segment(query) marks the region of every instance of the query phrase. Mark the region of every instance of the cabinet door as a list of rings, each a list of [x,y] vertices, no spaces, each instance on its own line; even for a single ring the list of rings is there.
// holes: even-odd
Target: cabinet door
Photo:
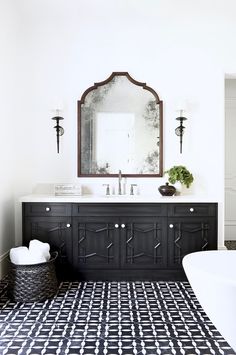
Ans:
[[[74,255],[74,260],[77,271],[93,269],[97,270],[102,269],[111,269],[119,267],[119,254],[118,250],[119,246],[119,234],[117,226],[118,226],[118,218],[108,217],[88,217],[85,216],[81,217],[73,217],[73,239],[74,243],[73,247]]]
[[[50,251],[58,251],[58,257],[56,263],[57,273],[59,278],[69,277],[72,272],[72,265],[73,261],[72,254],[72,245],[71,222],[71,217],[26,217],[24,223],[23,240],[23,244],[28,246],[29,242],[33,239],[37,239],[43,242],[46,242],[50,244]]]
[[[120,222],[121,240],[121,246],[120,250],[121,256],[121,267],[129,269],[154,269],[165,268],[167,265],[167,256],[166,233],[166,218],[148,217],[123,217]]]
[[[189,218],[175,218],[169,219],[168,228],[168,240],[169,254],[168,261],[169,267],[178,268],[182,268],[182,260],[184,256],[192,252],[208,250],[215,249],[217,248],[217,240],[216,223],[215,218],[208,217],[200,218],[195,217],[193,218]]]

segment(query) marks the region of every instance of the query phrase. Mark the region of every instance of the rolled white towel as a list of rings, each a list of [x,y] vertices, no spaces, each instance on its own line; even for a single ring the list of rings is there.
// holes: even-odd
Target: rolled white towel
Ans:
[[[38,253],[43,255],[45,257],[45,261],[49,261],[50,257],[50,245],[47,243],[42,242],[36,239],[32,240],[31,240],[29,244],[29,250],[30,254],[35,255]]]
[[[35,252],[29,251],[28,255],[27,264],[36,264],[46,262],[47,260],[44,254],[40,251]]]
[[[28,260],[29,256],[29,251],[27,247],[21,246],[19,247],[11,248],[9,254],[11,262],[15,264],[23,264],[22,261],[24,260]]]
[[[11,248],[9,256],[10,256],[10,258],[11,262],[17,265],[29,265],[36,264],[44,262],[48,261],[47,260],[44,254],[40,251],[30,252],[28,248],[26,247],[17,247],[15,248]]]

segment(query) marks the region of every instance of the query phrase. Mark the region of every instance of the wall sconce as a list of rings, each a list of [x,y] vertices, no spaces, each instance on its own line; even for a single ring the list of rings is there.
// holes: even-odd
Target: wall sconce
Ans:
[[[56,110],[57,116],[56,116],[51,119],[56,121],[56,126],[52,127],[56,129],[57,146],[57,153],[59,153],[59,137],[63,135],[64,133],[64,128],[59,125],[59,121],[64,119],[63,117],[59,116],[60,109],[59,111],[58,109]]]
[[[178,121],[180,121],[180,125],[175,129],[175,134],[180,137],[180,152],[182,155],[182,146],[183,136],[185,128],[183,125],[183,121],[187,120],[187,118],[185,117],[183,117],[183,111],[185,110],[180,110],[180,116],[175,119]]]

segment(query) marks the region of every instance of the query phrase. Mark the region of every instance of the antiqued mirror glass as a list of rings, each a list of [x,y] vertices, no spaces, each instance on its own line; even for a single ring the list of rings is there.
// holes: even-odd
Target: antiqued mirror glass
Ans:
[[[116,176],[121,169],[123,176],[162,176],[162,104],[156,92],[144,83],[137,82],[127,72],[115,72],[106,80],[96,84],[85,91],[80,101],[78,101],[78,176]]]

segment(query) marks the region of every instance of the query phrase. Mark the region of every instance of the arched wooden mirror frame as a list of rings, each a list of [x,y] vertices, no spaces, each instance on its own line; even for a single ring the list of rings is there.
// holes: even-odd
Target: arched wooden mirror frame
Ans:
[[[96,83],[85,91],[78,103],[78,177],[114,177],[118,176],[118,169],[116,173],[107,173],[106,168],[103,172],[101,167],[100,170],[90,172],[83,168],[83,164],[89,161],[91,165],[91,154],[92,149],[87,149],[88,144],[91,146],[94,140],[94,118],[89,117],[89,112],[97,113],[89,102],[89,96],[91,103],[94,99],[94,102],[99,101],[94,98],[91,101],[91,97],[94,93],[101,98],[101,94],[99,96],[98,92],[102,90],[104,95],[105,85],[110,85],[114,80],[118,81],[118,78],[126,78],[129,82],[142,89],[145,90],[145,95],[149,94],[152,98],[151,102],[155,103],[154,107],[158,110],[158,122],[154,124],[152,121],[153,127],[150,132],[156,133],[156,152],[154,148],[153,156],[149,155],[147,158],[149,165],[151,160],[155,155],[155,161],[158,166],[158,171],[153,170],[147,173],[146,171],[139,173],[130,173],[121,168],[123,177],[159,177],[163,175],[163,104],[155,90],[143,83],[137,81],[130,76],[128,72],[113,72],[106,80]],[[89,143],[86,143],[86,138]],[[149,123],[150,126],[151,119]],[[153,111],[153,104],[152,109]]]

